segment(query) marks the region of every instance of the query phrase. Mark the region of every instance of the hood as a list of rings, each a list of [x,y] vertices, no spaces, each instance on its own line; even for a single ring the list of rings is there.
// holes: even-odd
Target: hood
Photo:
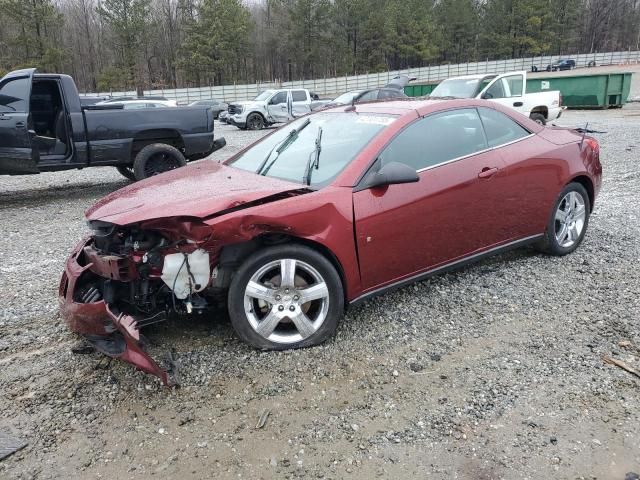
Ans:
[[[235,101],[229,104],[229,105],[248,106],[253,105],[260,102],[255,101],[251,100],[246,100],[248,101]]]
[[[97,220],[123,225],[159,218],[180,216],[201,218],[223,212],[228,209],[286,192],[299,191],[304,187],[299,184],[257,175],[253,173],[226,166],[210,160],[205,160],[136,183],[112,193],[99,201],[86,211],[86,219]]]

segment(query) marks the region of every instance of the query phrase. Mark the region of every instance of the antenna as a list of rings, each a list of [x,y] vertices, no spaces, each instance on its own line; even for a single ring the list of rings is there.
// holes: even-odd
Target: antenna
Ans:
[[[580,149],[582,149],[582,146],[587,132],[589,123],[587,122],[585,126],[585,127],[582,132],[582,137],[579,146]]]

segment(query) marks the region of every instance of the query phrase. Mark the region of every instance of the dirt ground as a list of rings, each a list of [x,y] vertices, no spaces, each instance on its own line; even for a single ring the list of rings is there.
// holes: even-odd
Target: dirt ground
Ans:
[[[583,246],[570,256],[552,259],[526,248],[387,294],[348,311],[335,338],[321,347],[282,353],[256,352],[236,339],[225,314],[158,325],[146,332],[155,353],[174,348],[182,380],[180,389],[164,389],[157,380],[119,362],[106,362],[99,354],[73,355],[69,349],[78,339],[67,330],[57,310],[56,290],[66,255],[86,230],[82,212],[100,197],[128,183],[110,168],[0,179],[0,219],[3,233],[0,250],[0,430],[24,439],[28,447],[0,462],[0,479],[106,478],[257,479],[295,478],[572,479],[632,479],[640,470],[640,379],[601,360],[605,354],[640,367],[640,166],[640,105],[630,105],[621,110],[567,112],[558,123],[566,126],[583,125],[588,120],[601,144],[605,181]],[[243,132],[229,126],[217,126],[230,144],[215,157],[224,158],[264,132]],[[259,417],[268,413],[264,427],[256,428]]]

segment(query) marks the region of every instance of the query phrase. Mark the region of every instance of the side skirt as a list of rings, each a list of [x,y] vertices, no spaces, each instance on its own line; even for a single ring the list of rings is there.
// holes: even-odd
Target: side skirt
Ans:
[[[365,301],[380,295],[403,287],[416,282],[424,280],[433,276],[461,268],[467,265],[478,262],[489,257],[524,246],[532,244],[543,238],[544,234],[540,234],[528,237],[495,247],[486,251],[477,253],[445,265],[418,274],[391,284],[386,286],[375,289],[360,296],[351,301],[348,306],[357,306]]]

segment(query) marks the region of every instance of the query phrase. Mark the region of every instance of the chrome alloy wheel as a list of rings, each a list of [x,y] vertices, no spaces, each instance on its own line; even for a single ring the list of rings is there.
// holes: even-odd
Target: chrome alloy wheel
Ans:
[[[559,246],[563,248],[568,248],[573,246],[579,239],[585,226],[586,214],[585,200],[579,192],[575,191],[569,191],[562,199],[559,203],[555,215],[555,237]]]
[[[266,264],[253,274],[246,286],[244,294],[244,307],[247,318],[251,326],[260,336],[274,343],[293,344],[302,341],[317,332],[326,319],[329,307],[329,293],[327,284],[318,271],[306,262],[288,258],[273,261]]]

